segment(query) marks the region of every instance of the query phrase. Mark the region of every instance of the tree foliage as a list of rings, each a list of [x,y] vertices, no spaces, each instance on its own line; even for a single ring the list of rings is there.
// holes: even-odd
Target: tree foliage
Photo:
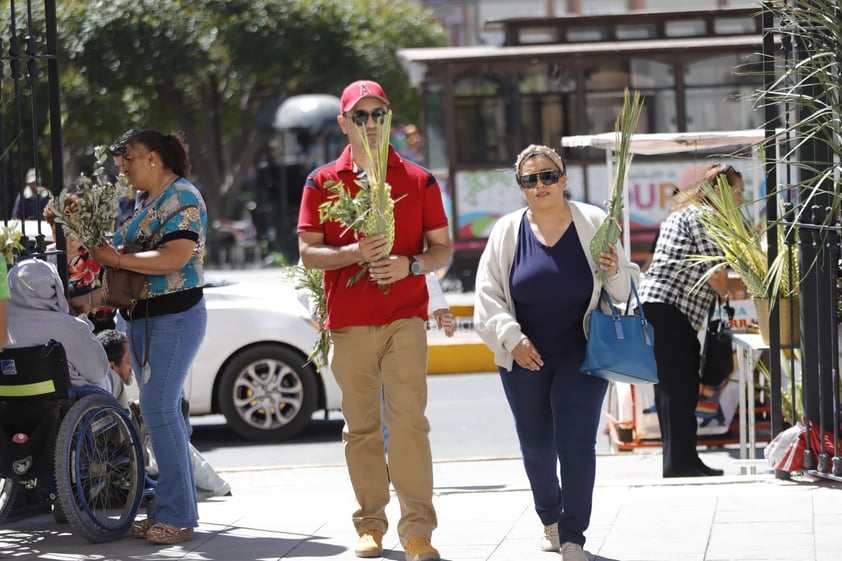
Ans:
[[[339,93],[347,82],[366,77],[379,80],[388,91],[399,118],[416,119],[418,101],[396,56],[397,48],[444,45],[444,34],[428,12],[406,0],[140,0],[69,0],[58,3],[59,39],[62,52],[62,96],[65,109],[64,138],[70,156],[90,150],[90,146],[109,142],[129,127],[181,131],[189,143],[197,181],[205,195],[211,214],[217,214],[228,196],[237,191],[261,141],[255,121],[261,108],[281,98],[302,93]]]

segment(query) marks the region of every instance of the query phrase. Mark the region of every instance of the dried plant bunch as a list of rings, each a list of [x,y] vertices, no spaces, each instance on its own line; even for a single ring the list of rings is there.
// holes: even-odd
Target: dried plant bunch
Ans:
[[[393,246],[395,233],[394,205],[396,201],[391,197],[391,187],[386,181],[389,151],[389,143],[392,113],[388,112],[376,121],[376,148],[372,151],[364,125],[353,125],[362,142],[365,149],[363,169],[354,183],[360,188],[354,196],[342,181],[333,181],[325,184],[332,194],[319,208],[321,222],[335,221],[355,232],[359,238],[379,234],[386,234],[388,243],[381,256],[382,259],[389,255]],[[361,263],[362,269],[348,281],[347,286],[351,286],[362,277],[369,267],[366,263]]]
[[[89,176],[80,174],[74,193],[64,189],[59,197],[52,200],[48,206],[48,211],[53,213],[56,223],[61,225],[67,238],[74,235],[85,248],[101,246],[113,233],[120,198],[130,192],[129,184],[122,175],[112,182],[104,169],[109,154],[105,146],[97,146],[94,151],[95,159],[93,173]]]
[[[609,251],[608,243],[616,244],[621,231],[620,221],[623,215],[624,207],[623,194],[629,168],[632,160],[631,143],[632,137],[636,130],[643,105],[639,91],[635,91],[632,98],[627,87],[624,93],[624,101],[622,111],[615,124],[616,141],[614,150],[616,162],[615,174],[613,179],[611,195],[606,208],[607,216],[596,232],[590,244],[590,251],[594,262],[599,263],[601,253]],[[600,278],[604,283],[606,274],[604,270],[600,270]]]

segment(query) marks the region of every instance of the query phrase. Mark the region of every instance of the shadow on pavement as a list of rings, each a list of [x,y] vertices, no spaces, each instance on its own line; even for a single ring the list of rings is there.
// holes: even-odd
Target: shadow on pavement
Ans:
[[[293,438],[281,441],[270,440],[265,442],[248,440],[238,435],[226,424],[210,424],[194,425],[191,437],[191,443],[199,450],[203,452],[220,447],[236,447],[287,444],[302,444],[332,442],[341,442],[341,436],[344,423],[343,419],[329,419],[327,420],[312,420],[303,431]]]

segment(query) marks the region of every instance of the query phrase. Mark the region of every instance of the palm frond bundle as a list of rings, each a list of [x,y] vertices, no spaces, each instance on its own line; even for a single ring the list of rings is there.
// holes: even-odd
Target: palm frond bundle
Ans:
[[[338,222],[363,237],[378,234],[385,234],[389,242],[380,257],[386,257],[390,254],[394,241],[395,230],[394,207],[395,202],[391,196],[391,187],[386,181],[392,112],[387,112],[377,123],[377,131],[375,151],[371,148],[364,125],[354,125],[355,131],[363,142],[366,162],[360,175],[355,181],[359,189],[354,196],[342,181],[333,182],[325,186],[334,194],[320,206],[320,219],[323,223],[329,220]],[[353,285],[367,270],[367,264],[361,263],[362,269],[348,281],[348,286]]]
[[[629,168],[632,160],[631,143],[632,137],[636,129],[643,106],[639,91],[635,91],[632,98],[627,87],[624,93],[624,101],[622,111],[615,124],[616,141],[615,146],[615,153],[616,163],[610,198],[606,207],[607,217],[598,229],[591,242],[590,247],[591,256],[595,262],[599,264],[600,254],[609,251],[608,243],[615,244],[619,237],[621,230],[620,222],[624,211],[623,193]],[[600,279],[605,282],[605,270],[600,270]]]
[[[744,207],[738,203],[726,178],[721,175],[717,177],[718,185],[703,185],[704,199],[693,203],[703,210],[698,217],[709,236],[723,252],[722,256],[696,255],[690,257],[690,263],[696,265],[706,264],[710,267],[698,282],[696,288],[709,280],[711,276],[724,267],[729,267],[739,275],[749,293],[754,297],[774,299],[799,293],[799,274],[796,244],[787,244],[784,225],[774,224],[780,251],[770,267],[765,241],[767,236],[766,230],[743,211]]]

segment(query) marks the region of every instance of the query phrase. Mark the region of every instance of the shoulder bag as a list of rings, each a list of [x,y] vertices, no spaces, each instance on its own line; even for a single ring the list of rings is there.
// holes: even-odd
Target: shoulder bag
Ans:
[[[148,293],[148,275],[126,269],[105,266],[104,269],[102,285],[103,299],[111,307],[131,310],[138,300],[146,299]],[[159,222],[156,228],[149,237],[149,247],[137,243],[126,244],[123,248],[123,254],[137,253],[152,248],[152,242],[166,222],[190,206],[186,204]]]
[[[605,313],[599,307],[591,311],[586,349],[586,358],[579,370],[585,374],[611,381],[635,384],[653,384],[658,382],[657,369],[654,352],[654,329],[646,320],[634,282],[631,281],[631,291],[637,302],[637,314],[628,314],[631,302],[631,294],[627,305],[625,314],[621,314],[605,290],[601,288],[600,299],[607,302],[610,313]]]
[[[730,322],[734,314],[734,308],[729,305],[727,296],[723,304],[718,297],[711,305],[705,334],[704,347],[701,359],[701,384],[718,387],[730,376],[734,369],[732,338],[730,328]],[[721,305],[718,317],[716,317],[715,310]]]
[[[131,309],[137,301],[144,298],[147,292],[147,275],[130,270],[105,266],[103,275],[102,286],[103,299],[110,306],[116,308]],[[145,249],[138,244],[129,244],[123,247],[123,254],[137,253]]]

